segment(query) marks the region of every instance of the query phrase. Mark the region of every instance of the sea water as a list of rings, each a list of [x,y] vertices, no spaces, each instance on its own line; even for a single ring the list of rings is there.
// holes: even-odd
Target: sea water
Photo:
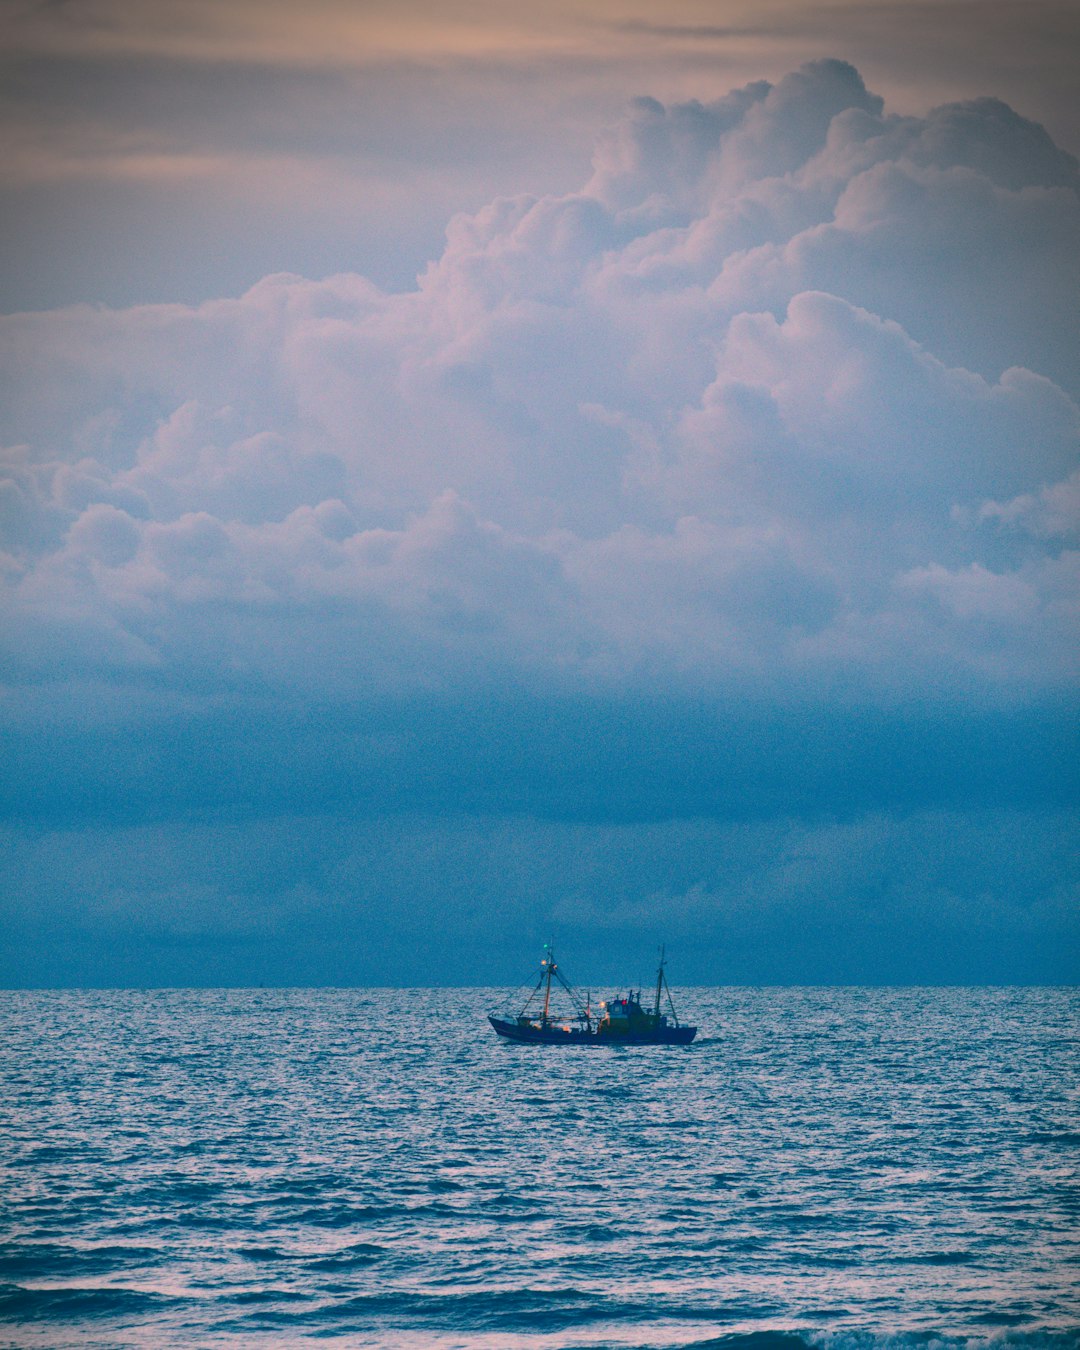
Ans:
[[[1077,1059],[1080,993],[1067,989],[774,989],[677,989],[680,1011],[702,1027],[693,1047],[609,1049],[517,1046],[497,1040],[483,1016],[499,990],[315,990],[2,993],[0,1341],[13,1346],[82,1347],[342,1344],[363,1347],[725,1347],[1072,1346],[1080,1343]]]

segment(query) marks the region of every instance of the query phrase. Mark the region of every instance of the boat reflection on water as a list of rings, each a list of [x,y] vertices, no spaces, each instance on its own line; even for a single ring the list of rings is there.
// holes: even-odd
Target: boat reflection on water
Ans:
[[[640,990],[631,990],[623,996],[599,1003],[595,1009],[588,994],[583,997],[561,974],[550,943],[545,946],[540,976],[520,1011],[512,1016],[489,1014],[489,1021],[499,1036],[520,1043],[555,1045],[687,1045],[694,1039],[698,1027],[680,1024],[666,979],[664,953],[662,948],[651,1010],[642,1005]],[[569,999],[572,1011],[566,1016],[554,1015],[552,1002],[553,984],[557,993]],[[661,1012],[661,1002],[666,997],[670,1015]]]

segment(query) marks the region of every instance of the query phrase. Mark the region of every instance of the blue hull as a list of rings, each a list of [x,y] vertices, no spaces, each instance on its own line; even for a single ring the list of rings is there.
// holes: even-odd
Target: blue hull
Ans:
[[[526,1026],[489,1015],[489,1021],[498,1035],[518,1043],[531,1044],[589,1046],[688,1045],[694,1038],[698,1029],[693,1026],[667,1026],[645,1033],[621,1035],[602,1035],[595,1031],[590,1032],[576,1027],[566,1030],[558,1026],[550,1026],[544,1029],[531,1025]]]

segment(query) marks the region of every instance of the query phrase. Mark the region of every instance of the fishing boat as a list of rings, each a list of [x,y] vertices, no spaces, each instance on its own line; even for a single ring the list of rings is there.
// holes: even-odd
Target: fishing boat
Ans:
[[[614,997],[593,1007],[590,993],[583,996],[565,979],[555,960],[551,943],[545,946],[539,978],[519,1012],[511,1017],[492,1013],[488,1019],[498,1036],[520,1043],[554,1045],[620,1046],[627,1045],[688,1045],[694,1038],[698,1028],[680,1023],[666,979],[664,952],[662,947],[651,1009],[642,1005],[640,990],[630,990],[622,997]],[[553,987],[563,1000],[569,999],[570,1013],[560,1017],[552,1002]],[[670,1013],[661,1013],[661,1004],[665,994]]]

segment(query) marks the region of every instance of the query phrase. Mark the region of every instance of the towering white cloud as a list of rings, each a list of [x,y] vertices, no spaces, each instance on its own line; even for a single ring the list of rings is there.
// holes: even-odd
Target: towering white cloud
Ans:
[[[504,199],[448,225],[446,249],[409,293],[385,294],[359,277],[269,277],[239,299],[114,311],[81,308],[3,319],[6,467],[0,486],[5,635],[13,683],[88,677],[217,696],[237,684],[333,697],[499,684],[566,690],[765,688],[782,700],[792,688],[877,700],[981,692],[1017,699],[1070,684],[1076,631],[1075,474],[1080,443],[1080,174],[1041,129],[992,99],[950,106],[920,118],[890,116],[850,66],[830,60],[706,105],[638,101],[598,147],[590,182],[566,197]]]

